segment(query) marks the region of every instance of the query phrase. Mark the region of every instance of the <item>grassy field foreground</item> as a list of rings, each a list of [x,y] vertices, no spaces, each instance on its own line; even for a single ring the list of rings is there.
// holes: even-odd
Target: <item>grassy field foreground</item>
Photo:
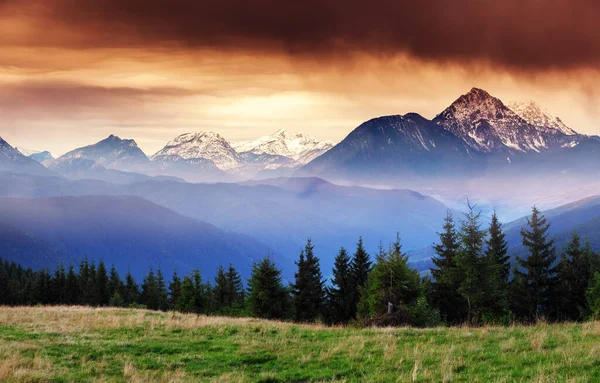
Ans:
[[[373,329],[362,330],[291,324],[250,319],[236,319],[133,310],[83,308],[79,307],[15,308],[0,307],[0,381],[91,381],[108,382],[131,381],[136,382],[153,381],[176,382],[200,381],[229,382],[285,382],[289,381],[364,382],[509,382],[517,381],[556,382],[600,382],[600,322],[575,324],[501,328]]]

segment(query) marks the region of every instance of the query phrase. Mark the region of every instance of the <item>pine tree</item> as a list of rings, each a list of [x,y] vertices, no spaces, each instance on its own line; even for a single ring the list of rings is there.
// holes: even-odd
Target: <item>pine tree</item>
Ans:
[[[109,274],[108,289],[108,293],[111,298],[117,294],[119,295],[121,300],[123,301],[122,306],[124,303],[124,285],[117,270],[113,264],[111,267]]]
[[[386,253],[380,247],[380,251],[376,259],[376,263],[371,272],[368,279],[368,284],[366,289],[367,293],[363,295],[363,300],[367,299],[368,303],[362,303],[369,308],[369,316],[373,317],[387,313],[388,309],[388,303],[392,304],[396,312],[406,311],[407,307],[417,301],[420,295],[420,277],[418,271],[408,266],[408,257],[402,252],[399,235]]]
[[[555,306],[554,311],[555,318],[561,320],[580,320],[588,314],[588,308],[586,298],[586,292],[588,288],[590,267],[589,260],[581,246],[581,239],[575,232],[561,256],[557,269],[557,289],[554,295]]]
[[[91,279],[90,270],[90,266],[86,257],[81,263],[79,267],[79,289],[78,289],[81,294],[80,303],[84,305],[92,305],[92,293],[89,289],[91,284],[90,279]]]
[[[555,275],[556,269],[554,265],[556,258],[553,240],[548,239],[548,230],[550,225],[542,214],[534,205],[531,218],[527,218],[528,229],[524,228],[521,230],[522,242],[529,252],[526,258],[517,260],[518,266],[515,270],[515,278],[518,283],[512,283],[511,288],[517,289],[511,293],[513,310],[516,315],[528,321],[534,321],[548,314],[551,307],[551,297],[556,281]]]
[[[99,262],[98,267],[96,273],[96,280],[95,287],[96,291],[95,295],[96,297],[96,304],[100,306],[104,306],[108,305],[111,296],[109,289],[109,281],[106,268],[104,263],[102,259]]]
[[[160,305],[160,294],[156,277],[154,272],[152,268],[151,268],[148,274],[144,279],[142,286],[141,301],[142,304],[146,305],[147,308],[151,310],[158,310]]]
[[[214,297],[214,307],[217,312],[221,312],[225,308],[229,307],[229,290],[228,283],[224,268],[219,264],[215,278],[215,283],[213,291]]]
[[[237,308],[241,308],[244,303],[245,294],[242,279],[240,275],[233,266],[231,263],[226,273],[227,284],[229,291],[229,297],[228,304],[232,307]]]
[[[505,239],[505,235],[502,230],[502,226],[494,210],[488,232],[489,237],[486,243],[487,248],[485,254],[484,265],[488,273],[484,285],[486,297],[484,304],[485,310],[497,320],[506,316],[509,311],[508,304],[508,285],[510,273],[510,257],[507,255],[508,251],[508,245]]]
[[[181,294],[182,283],[175,269],[174,271],[172,280],[169,284],[169,303],[171,308],[176,309],[177,303]]]
[[[55,271],[50,283],[50,292],[51,296],[50,299],[50,303],[55,304],[64,304],[66,300],[66,272],[64,266],[60,265]]]
[[[248,283],[249,291],[248,300],[250,309],[254,316],[269,319],[283,319],[289,316],[290,305],[289,298],[289,292],[283,285],[280,271],[269,257],[267,257],[259,262],[254,264],[251,277]]]
[[[80,287],[77,274],[76,274],[73,266],[71,265],[68,270],[66,280],[66,299],[65,303],[71,305],[80,303]]]
[[[157,281],[158,304],[158,310],[164,311],[168,310],[169,306],[168,293],[167,291],[165,279],[161,269],[160,268],[157,270],[156,283]]]
[[[483,246],[485,238],[485,232],[481,230],[480,217],[480,213],[473,211],[475,207],[468,203],[468,212],[464,214],[464,219],[461,223],[461,227],[458,233],[460,241],[460,246],[457,259],[457,265],[462,278],[458,290],[459,294],[467,301],[467,323],[472,324],[474,319],[479,322],[482,314],[483,304],[488,300],[486,296],[486,286],[489,275],[489,271],[483,257]]]
[[[586,292],[586,301],[590,311],[592,319],[597,320],[600,318],[600,272],[595,272],[589,284],[589,286]]]
[[[458,253],[460,245],[452,214],[449,210],[446,215],[442,233],[438,233],[441,243],[434,245],[436,255],[431,259],[435,267],[431,269],[431,273],[434,280],[431,287],[429,300],[433,306],[439,308],[442,319],[446,322],[452,324],[456,324],[464,322],[467,316],[466,303],[464,298],[459,294],[458,290],[460,286],[461,276],[457,264]]]
[[[369,274],[371,270],[372,264],[370,256],[365,250],[362,237],[359,237],[356,250],[353,256],[351,263],[352,293],[351,291],[352,303],[351,307],[352,311],[352,317],[356,316],[358,310],[358,306],[362,293],[366,287],[368,280]]]
[[[208,313],[210,310],[210,304],[211,288],[210,284],[204,284],[199,270],[197,269],[192,272],[192,278],[194,286],[194,312],[199,313]]]
[[[301,253],[299,259],[296,263],[298,269],[295,275],[295,282],[292,286],[292,290],[294,306],[294,310],[296,320],[302,322],[313,322],[323,314],[323,307],[325,299],[324,286],[319,260],[314,254],[314,246],[309,238],[304,249]]]
[[[351,260],[346,250],[342,247],[335,259],[334,267],[332,271],[333,275],[332,284],[327,290],[329,313],[330,320],[336,323],[348,323],[355,315],[356,309],[353,305],[353,298],[352,294],[355,292],[355,288],[351,272]]]
[[[137,283],[130,272],[128,272],[126,278],[124,290],[124,294],[123,298],[125,306],[130,306],[138,303],[140,298],[140,294],[139,287]]]
[[[195,312],[196,307],[195,302],[195,288],[194,283],[191,277],[185,276],[182,283],[181,288],[181,292],[177,300],[176,306],[176,310],[182,312],[187,313],[191,313]]]

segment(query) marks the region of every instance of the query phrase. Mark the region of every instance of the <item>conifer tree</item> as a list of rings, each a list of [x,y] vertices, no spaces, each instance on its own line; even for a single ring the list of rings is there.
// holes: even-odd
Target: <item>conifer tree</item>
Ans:
[[[158,310],[160,305],[160,294],[156,277],[154,272],[152,268],[151,268],[148,274],[144,279],[142,286],[141,299],[141,303],[145,305],[148,309],[153,310]]]
[[[194,312],[199,313],[205,313],[209,312],[210,308],[210,297],[212,292],[210,284],[204,284],[199,270],[197,269],[192,272],[192,278],[194,286],[194,306],[195,304]]]
[[[460,286],[461,276],[457,263],[458,253],[460,245],[452,214],[449,210],[446,215],[442,233],[438,233],[441,242],[433,246],[436,254],[432,259],[432,261],[435,267],[431,269],[431,273],[434,280],[431,285],[429,300],[433,306],[439,308],[441,317],[446,322],[452,324],[462,323],[466,320],[467,312],[465,299],[459,294],[458,290]]]
[[[508,285],[510,273],[510,257],[507,255],[508,251],[508,245],[505,239],[505,235],[502,230],[502,225],[499,220],[495,211],[494,211],[488,231],[489,238],[486,242],[486,249],[484,263],[488,274],[482,286],[486,295],[484,306],[486,311],[497,319],[501,319],[509,312],[508,303]]]
[[[295,277],[295,282],[292,286],[292,290],[294,307],[294,312],[296,320],[302,322],[313,322],[323,314],[323,307],[325,299],[324,290],[324,283],[321,272],[319,260],[314,254],[314,246],[309,238],[302,253],[301,251],[300,257],[296,264],[298,268]]]
[[[195,312],[196,307],[195,300],[195,295],[196,295],[194,283],[191,277],[185,275],[181,287],[181,292],[177,300],[176,306],[176,310],[182,312],[187,313],[191,313]]]
[[[95,287],[96,291],[95,295],[96,299],[96,304],[100,306],[104,306],[108,305],[111,296],[109,289],[109,281],[106,268],[104,263],[102,259],[99,262],[98,267],[96,273],[96,280]]]
[[[61,304],[65,303],[66,299],[66,272],[64,267],[62,264],[54,271],[54,275],[50,282],[51,294],[50,303],[57,304]]]
[[[281,272],[275,265],[268,255],[266,258],[261,261],[254,264],[251,277],[248,283],[249,291],[248,300],[250,309],[254,316],[261,318],[272,319],[283,319],[289,316],[290,305],[288,289],[285,288],[282,281]]]
[[[138,303],[139,297],[140,299],[140,294],[139,287],[137,283],[130,272],[128,272],[126,278],[124,290],[124,294],[123,298],[125,306],[129,306]]]
[[[353,313],[352,317],[355,317],[358,310],[358,305],[361,298],[361,295],[366,287],[370,270],[371,272],[372,263],[369,255],[365,250],[362,237],[360,237],[354,254],[351,263],[352,293],[351,291],[352,303],[351,308]]]
[[[551,307],[551,296],[556,284],[556,269],[555,265],[556,257],[553,239],[548,239],[548,230],[550,226],[543,214],[534,205],[531,217],[526,219],[528,228],[521,229],[522,243],[528,250],[528,255],[524,258],[517,260],[518,266],[515,270],[515,279],[520,283],[512,283],[510,287],[518,290],[511,292],[513,310],[516,315],[528,321],[534,321],[547,315]]]
[[[169,284],[169,303],[171,308],[176,308],[177,304],[178,301],[181,294],[182,283],[181,280],[178,275],[176,270],[174,270],[172,280]]]
[[[229,292],[229,299],[228,304],[232,307],[237,307],[241,308],[244,303],[245,294],[242,279],[240,275],[233,266],[231,263],[226,273],[227,284]]]
[[[332,284],[327,290],[329,313],[330,320],[336,323],[347,323],[355,317],[356,307],[353,307],[353,295],[356,286],[353,284],[353,280],[351,272],[351,260],[346,250],[342,247],[335,259],[334,267],[332,271],[333,275]]]
[[[557,320],[579,320],[586,316],[588,312],[588,308],[586,298],[586,292],[588,288],[590,267],[589,260],[581,246],[580,236],[575,233],[563,252],[557,268],[557,289],[553,296],[555,304],[554,313]]]
[[[481,230],[480,217],[480,212],[475,213],[474,206],[468,203],[468,212],[464,214],[464,218],[461,223],[461,227],[458,233],[460,244],[457,260],[457,264],[462,279],[458,289],[459,294],[467,301],[467,321],[470,325],[475,321],[479,322],[481,318],[484,303],[488,300],[486,296],[486,287],[490,274],[483,256],[483,246],[485,238],[485,232]]]
[[[124,285],[122,280],[117,270],[113,264],[111,267],[109,274],[108,289],[108,293],[111,298],[118,293],[123,301],[124,303]]]
[[[88,261],[86,257],[81,263],[79,267],[79,291],[81,294],[80,303],[87,305],[92,305],[92,293],[89,289],[91,284],[90,279],[91,279],[90,270],[90,266]]]
[[[80,288],[77,274],[75,273],[74,266],[71,265],[68,270],[66,278],[66,298],[65,303],[69,305],[79,304],[80,294]]]
[[[214,307],[217,312],[219,312],[223,309],[229,307],[229,290],[228,283],[224,268],[219,264],[215,278],[215,283],[213,291],[214,301]]]
[[[156,281],[157,281],[158,305],[158,310],[164,311],[168,310],[169,306],[168,294],[165,279],[161,269],[159,268],[157,271]]]
[[[388,309],[388,304],[391,303],[395,311],[405,310],[410,305],[416,302],[420,295],[420,277],[418,271],[408,266],[408,257],[402,252],[399,235],[386,253],[381,248],[375,264],[368,278],[367,293],[363,295],[362,299],[368,300],[368,304],[363,304],[369,307],[369,313],[371,317],[381,315],[387,313]]]

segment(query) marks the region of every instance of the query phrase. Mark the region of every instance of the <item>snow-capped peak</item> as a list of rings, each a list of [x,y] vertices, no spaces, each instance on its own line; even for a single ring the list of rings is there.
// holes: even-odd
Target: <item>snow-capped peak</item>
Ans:
[[[509,103],[508,107],[529,123],[540,129],[551,129],[556,130],[567,135],[573,135],[577,134],[576,132],[567,126],[557,117],[552,114],[545,108],[534,101],[528,100],[527,101],[513,102]]]
[[[168,142],[164,148],[152,156],[153,160],[165,156],[178,156],[185,159],[211,159],[220,170],[228,170],[237,167],[242,161],[239,155],[224,138],[217,133],[213,132],[193,132],[183,134]]]
[[[19,151],[22,154],[28,157],[34,154],[37,154],[42,152],[38,150],[33,150],[25,148],[19,147],[15,147],[15,149]]]
[[[248,152],[259,155],[264,154],[284,156],[303,163],[306,163],[321,154],[333,147],[335,143],[331,141],[320,141],[315,138],[299,132],[291,133],[282,128],[270,135],[262,137],[256,140],[239,142],[233,143],[232,146],[240,153]]]

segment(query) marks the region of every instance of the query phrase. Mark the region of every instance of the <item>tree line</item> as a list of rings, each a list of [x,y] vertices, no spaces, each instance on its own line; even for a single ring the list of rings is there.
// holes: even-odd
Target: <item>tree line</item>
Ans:
[[[168,281],[160,269],[150,269],[140,285],[129,272],[123,280],[114,266],[108,270],[102,259],[97,263],[84,260],[79,266],[59,267],[55,271],[26,269],[15,263],[0,259],[0,305],[76,305],[130,307],[143,307],[154,310],[174,310],[187,313],[245,316],[306,322],[319,321],[330,324],[404,325],[425,326],[492,323],[507,324],[516,321],[530,323],[543,319],[550,321],[579,321],[600,315],[600,257],[574,233],[566,248],[559,252],[548,234],[549,224],[541,212],[534,207],[525,227],[521,231],[522,243],[528,255],[511,260],[502,225],[494,212],[489,225],[484,229],[480,214],[469,203],[467,211],[457,224],[449,211],[435,247],[431,275],[423,276],[409,265],[408,256],[403,252],[399,235],[387,248],[381,244],[373,258],[365,249],[361,237],[352,255],[342,247],[336,256],[331,279],[327,282],[323,277],[319,259],[309,238],[297,260],[294,283],[285,283],[281,272],[269,256],[254,264],[246,288],[240,275],[233,266],[219,267],[212,283],[203,280],[198,269],[182,278],[175,271]]]

